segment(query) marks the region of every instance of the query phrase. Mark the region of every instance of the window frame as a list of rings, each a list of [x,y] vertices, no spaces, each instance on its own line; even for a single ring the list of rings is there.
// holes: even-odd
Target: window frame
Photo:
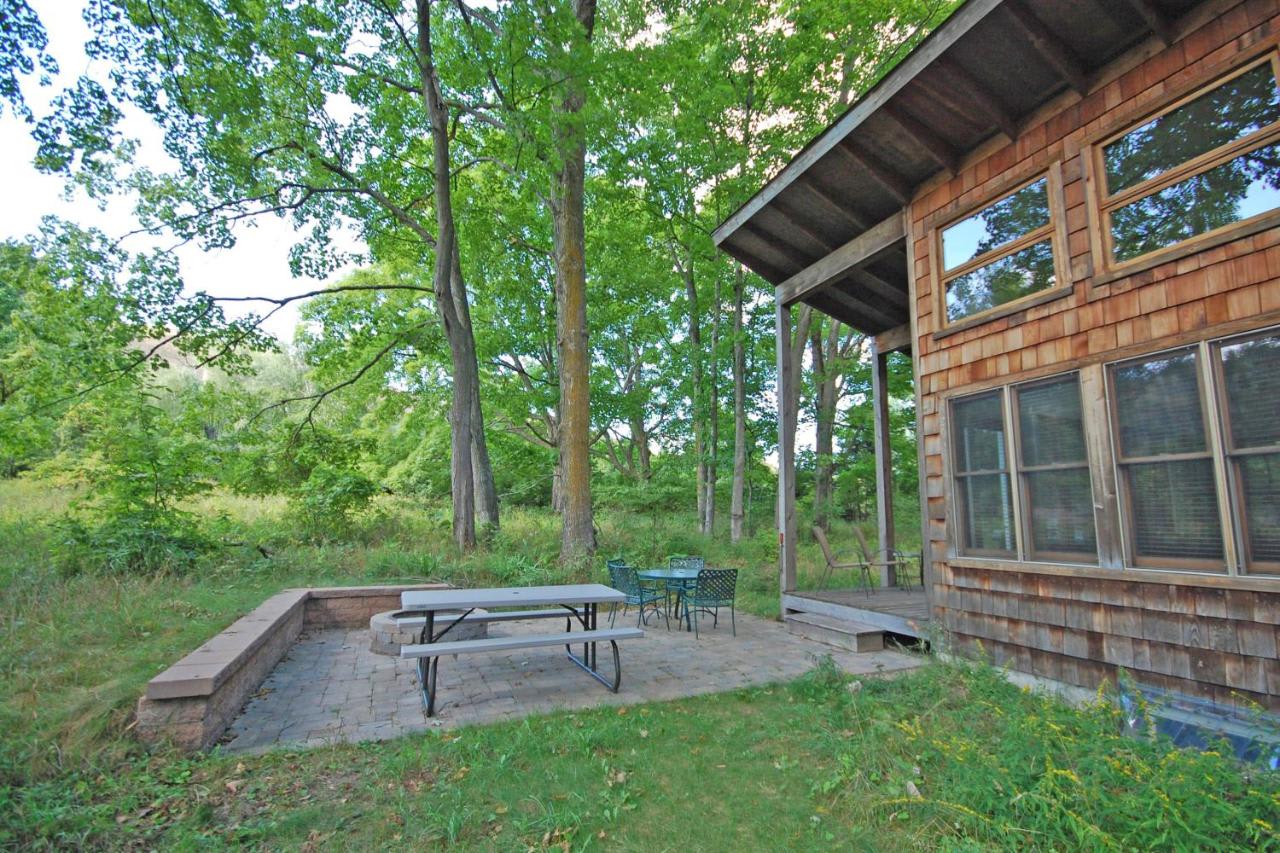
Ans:
[[[1219,70],[1163,105],[1129,120],[1120,128],[1090,143],[1086,155],[1093,191],[1087,194],[1091,202],[1090,228],[1093,233],[1093,254],[1099,269],[1093,280],[1095,286],[1253,234],[1280,223],[1280,207],[1234,222],[1124,261],[1115,260],[1111,216],[1117,210],[1255,150],[1280,141],[1280,120],[1239,139],[1197,156],[1161,174],[1112,195],[1108,191],[1104,148],[1140,127],[1179,108],[1235,78],[1266,64],[1270,64],[1276,85],[1280,91],[1280,53],[1273,46],[1261,55],[1255,55],[1225,71]]]
[[[1083,467],[1089,472],[1091,493],[1096,507],[1101,485],[1098,481],[1095,443],[1090,433],[1085,403],[1084,374],[1079,368],[1046,376],[948,396],[945,405],[946,416],[944,445],[950,455],[945,465],[949,502],[959,510],[956,524],[949,527],[955,533],[950,539],[951,553],[948,557],[989,559],[1009,563],[1044,562],[1088,568],[1104,568],[1103,537],[1096,511],[1094,515],[1095,548],[1092,559],[1081,559],[1082,554],[1064,552],[1036,551],[1031,547],[1030,504],[1024,497],[1024,472]],[[1063,381],[1069,377],[1073,378],[1081,398],[1081,427],[1086,449],[1086,460],[1080,464],[1023,467],[1021,461],[1022,442],[1017,396],[1022,389]],[[1006,552],[972,548],[968,543],[963,521],[967,509],[960,505],[964,479],[970,476],[1001,474],[1008,476],[1015,547],[1012,556]],[[997,395],[1001,404],[1002,425],[1004,437],[1004,468],[965,472],[957,471],[958,454],[954,443],[957,436],[954,413],[956,404],[992,394]]]
[[[1220,456],[1230,508],[1231,535],[1236,556],[1233,573],[1240,576],[1273,577],[1280,575],[1280,561],[1253,560],[1252,545],[1248,529],[1243,479],[1240,473],[1241,462],[1249,457],[1280,454],[1280,443],[1266,446],[1237,449],[1233,448],[1229,402],[1222,351],[1231,345],[1280,335],[1280,328],[1271,327],[1213,340],[1209,344],[1212,378],[1214,383],[1213,394],[1221,437],[1216,456]]]
[[[1129,358],[1107,362],[1105,366],[1106,400],[1114,474],[1119,500],[1119,524],[1125,568],[1149,570],[1186,571],[1218,576],[1234,575],[1234,548],[1230,542],[1231,517],[1224,507],[1225,491],[1223,487],[1216,414],[1211,408],[1213,385],[1206,373],[1211,366],[1205,352],[1207,341],[1194,344],[1157,350]],[[1199,460],[1209,460],[1211,467],[1219,516],[1219,530],[1223,543],[1223,558],[1221,563],[1194,558],[1141,557],[1136,554],[1136,536],[1132,527],[1135,517],[1132,492],[1125,471],[1126,466]],[[1196,358],[1197,394],[1205,439],[1205,451],[1137,457],[1125,457],[1119,433],[1120,423],[1118,407],[1119,400],[1113,371],[1125,365],[1152,361],[1184,352],[1193,352]]]
[[[1091,495],[1094,491],[1093,470],[1090,454],[1090,444],[1085,415],[1085,403],[1080,370],[1074,370],[1042,378],[1009,385],[1012,408],[1012,424],[1014,431],[1014,463],[1019,485],[1019,496],[1025,495],[1026,499],[1019,502],[1022,519],[1025,557],[1030,560],[1088,565],[1100,565],[1100,548],[1097,518],[1092,519],[1095,542],[1092,561],[1080,558],[1086,553],[1036,549],[1032,519],[1031,490],[1027,475],[1044,472],[1075,470],[1083,469],[1089,474]],[[1060,383],[1069,379],[1074,382],[1075,391],[1080,400],[1080,428],[1085,450],[1085,457],[1080,463],[1056,463],[1026,466],[1023,461],[1023,443],[1021,409],[1021,394],[1027,390]]]
[[[965,556],[976,557],[987,557],[993,560],[1019,560],[1023,551],[1023,543],[1018,515],[1019,509],[1018,478],[1012,469],[1008,395],[1005,387],[999,387],[953,397],[947,403],[947,418],[951,421],[952,427],[950,438],[951,464],[951,485],[960,513],[957,517],[956,544]],[[993,476],[1004,476],[1009,483],[1010,519],[1014,528],[1014,550],[1011,557],[1008,552],[989,548],[975,548],[969,544],[969,538],[964,521],[968,515],[968,502],[960,503],[961,494],[968,496],[969,492],[965,480],[977,476]],[[959,435],[959,430],[955,429],[955,407],[957,403],[994,395],[1000,403],[1000,427],[1005,436],[1004,465],[995,469],[985,469],[974,471],[960,471],[957,462],[961,458],[954,443]]]
[[[929,240],[936,315],[939,319],[939,329],[934,334],[935,339],[946,336],[1066,295],[1071,292],[1074,286],[1066,253],[1068,248],[1061,159],[1013,183],[1006,184],[998,191],[946,218],[930,228]],[[1054,270],[1055,283],[1049,287],[955,320],[950,319],[947,310],[947,285],[953,280],[1045,240],[1050,239]],[[943,234],[947,229],[1035,183],[1045,178],[1050,222],[996,249],[992,249],[950,270],[944,268]]]

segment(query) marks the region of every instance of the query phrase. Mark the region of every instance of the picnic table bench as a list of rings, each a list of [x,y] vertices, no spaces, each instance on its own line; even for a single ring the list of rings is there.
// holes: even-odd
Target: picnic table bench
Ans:
[[[643,637],[644,631],[638,628],[598,628],[598,609],[600,604],[617,604],[625,601],[625,593],[600,584],[575,584],[532,587],[407,591],[401,597],[401,611],[421,612],[422,616],[400,617],[399,624],[422,624],[418,643],[401,647],[400,657],[416,661],[427,716],[434,716],[439,663],[441,656],[563,645],[570,660],[614,693],[622,683],[618,641]],[[556,618],[566,618],[566,630],[561,632],[451,641],[443,640],[455,625],[471,622],[488,622]],[[611,646],[614,668],[613,680],[608,679],[598,670],[596,645],[607,641]],[[582,643],[581,655],[574,653],[573,646]],[[572,631],[574,620],[580,624],[582,630]],[[490,611],[481,608],[522,608]]]

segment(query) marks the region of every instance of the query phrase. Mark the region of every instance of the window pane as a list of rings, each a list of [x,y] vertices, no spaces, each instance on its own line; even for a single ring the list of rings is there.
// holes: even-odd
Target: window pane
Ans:
[[[1024,296],[1052,287],[1056,281],[1051,240],[1044,240],[949,281],[946,287],[947,318],[952,321],[1007,303]]]
[[[1270,63],[1265,63],[1250,71],[1242,74],[1194,100],[1137,128],[1104,148],[1108,191],[1113,194],[1154,177],[1191,159],[1247,135],[1280,119],[1280,100]]]
[[[955,468],[956,472],[1004,470],[1006,466],[1005,440],[1001,398],[998,392],[956,401],[953,405],[955,456]]]
[[[1131,526],[1135,556],[1151,558],[1191,558],[1221,563],[1224,559],[1219,516],[1212,462],[1206,459],[1139,464],[1126,467],[1133,518]]]
[[[1221,348],[1230,426],[1230,441],[1232,449],[1239,449],[1280,444],[1280,337],[1272,336],[1228,345]]]
[[[964,540],[967,550],[976,551],[1016,553],[1010,489],[1008,474],[989,474],[964,477],[959,480],[960,497],[963,510]]]
[[[1090,476],[1087,468],[1028,472],[1024,479],[1030,518],[1031,552],[1065,552],[1085,556],[1091,561],[1096,558],[1093,505]]]
[[[1244,499],[1245,531],[1249,541],[1249,554],[1253,562],[1280,563],[1280,453],[1242,458],[1239,462],[1239,471]]]
[[[1110,216],[1115,260],[1122,262],[1274,209],[1280,205],[1280,142],[1261,147],[1115,210]]]
[[[1029,467],[1062,463],[1087,462],[1087,455],[1082,422],[1081,403],[1077,378],[1073,376],[1066,379],[1019,390],[1017,394],[1022,464]]]
[[[998,201],[974,215],[945,229],[942,234],[944,269],[951,270],[990,250],[995,249],[1049,223],[1049,211],[1047,191],[1047,179],[1043,178]]]
[[[1206,446],[1195,351],[1184,351],[1144,362],[1123,364],[1113,368],[1121,456],[1129,458],[1204,451]]]

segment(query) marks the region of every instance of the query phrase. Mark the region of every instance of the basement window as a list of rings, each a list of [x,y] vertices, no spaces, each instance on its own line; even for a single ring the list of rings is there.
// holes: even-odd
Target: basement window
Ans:
[[[1277,87],[1277,58],[1273,54],[1183,98],[1142,123],[1101,144],[1096,150],[1098,172],[1102,175],[1099,211],[1106,264],[1123,272],[1188,254],[1270,226],[1280,213],[1280,93]]]
[[[1016,309],[1037,295],[1053,290],[1065,280],[1058,263],[1059,248],[1057,205],[1052,201],[1061,186],[1056,163],[1054,168],[1018,186],[982,208],[939,229],[936,247],[942,298],[942,312],[947,325],[1000,313]]]

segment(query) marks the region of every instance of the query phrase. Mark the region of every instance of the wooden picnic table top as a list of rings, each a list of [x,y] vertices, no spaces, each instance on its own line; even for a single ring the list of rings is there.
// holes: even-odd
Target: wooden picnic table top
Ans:
[[[405,591],[401,597],[401,607],[405,610],[434,611],[450,609],[544,606],[572,604],[624,602],[626,598],[624,593],[602,584],[595,583],[520,587],[427,590]]]

